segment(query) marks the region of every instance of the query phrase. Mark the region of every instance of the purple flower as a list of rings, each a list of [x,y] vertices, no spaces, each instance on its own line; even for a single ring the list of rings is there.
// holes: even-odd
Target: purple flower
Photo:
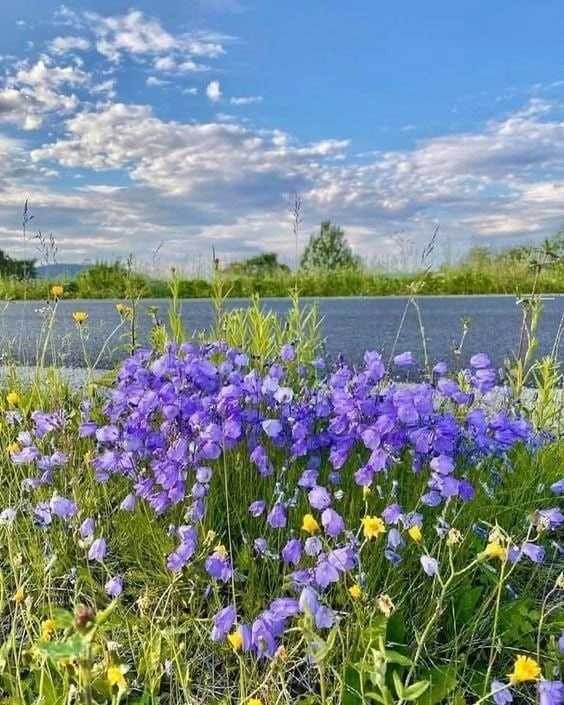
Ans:
[[[312,557],[317,555],[321,552],[322,548],[322,543],[320,539],[315,536],[307,538],[304,544],[304,550],[307,555]]]
[[[104,538],[101,538],[94,540],[88,552],[88,559],[94,561],[102,562],[107,552],[107,546],[106,542]]]
[[[435,558],[427,555],[422,555],[420,558],[420,562],[424,571],[427,575],[431,577],[437,575],[438,571],[438,564]]]
[[[564,702],[564,684],[561,680],[556,681],[540,680],[538,684],[539,705],[562,705]]]
[[[552,484],[550,488],[553,493],[559,495],[563,495],[564,493],[564,478]]]
[[[411,351],[407,351],[405,352],[394,356],[393,360],[395,365],[400,368],[404,368],[412,366],[415,362],[413,355]]]
[[[105,589],[107,594],[112,598],[116,598],[122,593],[123,587],[123,580],[121,576],[114,576],[107,581],[105,585]]]
[[[402,509],[400,505],[395,503],[386,507],[382,512],[382,518],[386,524],[396,524],[402,516]]]
[[[282,346],[280,353],[280,357],[283,361],[288,362],[295,360],[296,355],[294,347],[290,344],[286,344]]]
[[[318,629],[327,629],[332,627],[334,622],[334,614],[332,610],[326,606],[320,605],[315,613],[315,622]]]
[[[438,375],[443,376],[447,373],[448,368],[446,363],[442,361],[440,361],[435,364],[433,368],[433,372]]]
[[[323,512],[321,516],[322,523],[325,530],[328,535],[334,538],[344,531],[345,527],[344,521],[340,515],[336,511],[331,508],[326,508]]]
[[[126,511],[130,512],[134,511],[136,504],[137,498],[132,492],[123,499],[120,505],[120,509]]]
[[[224,640],[236,621],[236,611],[234,607],[230,605],[219,611],[213,618],[213,627],[211,635],[213,641],[217,642]]]
[[[492,693],[492,697],[496,705],[507,705],[513,701],[513,697],[508,685],[505,684],[501,681],[497,680],[493,680],[491,686]]]
[[[327,509],[331,503],[331,497],[328,491],[324,487],[320,486],[316,486],[309,492],[308,497],[309,502],[311,506],[319,510]]]
[[[300,561],[302,550],[302,546],[300,540],[296,539],[290,539],[283,548],[281,552],[282,558],[285,563],[292,564],[296,565]]]
[[[79,531],[81,538],[85,540],[91,538],[94,532],[95,528],[95,520],[89,517],[84,520],[80,526]]]
[[[527,542],[522,545],[521,549],[523,554],[527,556],[532,562],[537,563],[542,563],[545,556],[545,552],[544,548],[533,543],[529,543]]]
[[[104,443],[108,442],[112,443],[117,441],[119,438],[119,429],[114,425],[107,425],[99,428],[96,432],[96,438],[99,442]]]
[[[276,503],[273,507],[268,515],[267,519],[267,523],[273,528],[284,528],[287,523],[286,511],[284,505],[281,503]]]
[[[313,588],[307,586],[302,589],[299,600],[299,606],[301,611],[308,614],[313,617],[316,613],[319,607],[318,594]]]
[[[267,419],[262,422],[262,427],[264,431],[269,438],[276,439],[279,437],[282,432],[282,425],[279,420],[275,419]]]
[[[63,519],[70,519],[75,515],[77,510],[76,505],[74,502],[64,497],[55,494],[50,501],[50,507],[51,513]]]
[[[473,355],[470,359],[470,364],[473,368],[478,369],[482,369],[491,367],[491,363],[490,359],[487,354],[483,353],[478,353]]]
[[[266,502],[263,500],[257,500],[253,501],[249,507],[249,511],[252,516],[256,518],[260,516],[264,513],[266,506]]]
[[[258,555],[266,555],[268,552],[268,544],[265,538],[259,537],[254,540],[254,548]]]
[[[217,551],[208,556],[205,562],[205,568],[207,573],[211,577],[224,583],[228,582],[232,574],[232,567],[228,556]]]
[[[185,566],[195,553],[197,548],[198,542],[197,530],[191,526],[182,526],[177,530],[181,541],[179,545],[167,558],[167,568],[173,572],[178,572]]]

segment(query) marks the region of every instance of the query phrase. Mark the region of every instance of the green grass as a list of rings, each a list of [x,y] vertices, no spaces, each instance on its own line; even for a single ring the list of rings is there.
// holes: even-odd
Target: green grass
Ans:
[[[418,290],[419,295],[522,294],[535,290],[542,293],[562,293],[564,289],[564,263],[561,261],[543,269],[538,276],[527,261],[515,260],[500,261],[488,260],[477,262],[463,263],[426,272],[389,273],[364,269],[344,269],[332,271],[302,271],[297,274],[282,272],[250,276],[243,274],[219,273],[228,297],[249,297],[255,294],[265,297],[285,297],[289,289],[298,286],[301,296],[315,297],[338,296],[374,296],[405,295],[410,293],[413,280],[422,282]],[[98,266],[94,269],[88,270],[72,280],[64,282],[66,298],[123,298],[131,295],[149,298],[165,298],[169,296],[170,280],[153,278],[139,273],[126,273],[113,265]],[[0,277],[0,300],[48,299],[51,286],[57,282],[37,279],[26,281]],[[213,296],[214,281],[203,278],[186,278],[179,272],[176,276],[179,298],[207,298]]]

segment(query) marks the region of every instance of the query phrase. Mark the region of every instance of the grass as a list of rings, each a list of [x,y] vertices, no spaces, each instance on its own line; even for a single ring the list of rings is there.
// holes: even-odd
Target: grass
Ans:
[[[444,265],[438,269],[395,273],[365,268],[301,271],[297,274],[283,271],[248,274],[224,272],[219,273],[227,295],[231,297],[250,297],[256,294],[262,297],[285,297],[289,289],[297,285],[302,296],[313,297],[340,296],[374,296],[405,295],[409,293],[411,283],[415,280],[421,281],[419,295],[523,294],[534,289],[541,293],[562,293],[564,289],[564,259],[557,260],[539,269],[528,259],[498,259],[492,257],[466,261],[453,265]],[[133,291],[136,296],[151,298],[167,298],[173,280],[180,298],[210,298],[214,292],[214,279],[184,277],[180,272],[174,273],[168,281],[138,273],[117,264],[109,265],[99,264],[82,273],[77,278],[63,282],[65,289],[65,298],[128,298]],[[30,299],[47,299],[52,285],[62,283],[40,279],[22,280],[0,277],[0,298],[7,300]]]
[[[402,563],[394,567],[384,556],[386,536],[363,543],[361,554],[362,597],[356,601],[348,591],[354,576],[348,575],[330,590],[331,604],[340,618],[332,630],[318,630],[307,615],[291,623],[273,659],[257,659],[209,639],[211,617],[233,597],[241,614],[255,616],[275,596],[287,594],[289,569],[274,559],[257,559],[251,544],[258,535],[267,537],[271,551],[279,552],[289,535],[300,535],[300,517],[310,509],[302,492],[286,531],[278,531],[250,517],[247,506],[260,495],[271,502],[281,480],[293,486],[302,469],[275,446],[269,449],[276,473],[260,480],[244,443],[215,461],[207,512],[198,531],[202,539],[197,556],[206,556],[219,541],[227,546],[238,576],[233,583],[210,585],[199,560],[177,575],[166,569],[166,557],[177,545],[169,526],[182,524],[185,506],[178,505],[159,518],[140,500],[131,514],[118,509],[131,484],[122,476],[103,484],[97,482],[91,462],[97,446],[93,440],[79,437],[80,409],[87,400],[97,421],[104,419],[104,403],[114,378],[73,390],[55,372],[40,368],[28,384],[14,376],[5,382],[0,398],[1,506],[18,508],[17,520],[0,528],[0,702],[60,705],[73,702],[190,705],[236,704],[325,705],[480,703],[491,700],[492,677],[505,681],[518,653],[538,660],[546,680],[561,678],[562,661],[556,643],[563,629],[561,560],[556,536],[540,535],[548,554],[543,564],[486,559],[482,554],[492,528],[505,544],[534,539],[531,519],[539,509],[558,504],[549,487],[563,476],[564,444],[557,436],[536,450],[520,445],[507,454],[464,466],[478,493],[471,503],[450,502],[433,510],[417,504],[428,475],[412,473],[410,456],[400,457],[366,492],[352,479],[360,460],[355,454],[342,469],[341,499],[336,503],[347,524],[357,530],[364,515],[380,515],[392,496],[403,506],[423,510],[423,543],[407,539]],[[112,549],[102,563],[87,560],[77,532],[78,522],[55,521],[48,529],[37,529],[29,508],[53,495],[53,485],[31,492],[22,484],[30,468],[12,463],[10,449],[21,429],[9,423],[9,411],[22,413],[21,430],[29,427],[33,410],[65,410],[66,428],[39,441],[44,452],[60,449],[70,456],[67,465],[54,473],[54,488],[80,506],[80,518],[96,517],[98,535],[106,536]],[[315,360],[320,340],[315,310],[304,311],[295,292],[286,321],[262,311],[257,301],[249,309],[226,312],[222,303],[229,283],[215,281],[216,326],[209,334],[249,353],[254,369],[263,371],[285,343],[296,343],[298,358],[290,380],[297,393],[306,380],[298,365]],[[544,361],[545,369],[523,356],[514,391],[519,394],[527,380],[537,374],[541,389],[531,417],[540,430],[557,431],[563,408],[555,395],[562,378],[557,365]],[[152,340],[157,353],[171,340],[182,341],[178,298],[184,296],[181,280],[175,285],[168,323],[155,327]],[[441,579],[428,578],[420,568],[421,552],[439,558]],[[125,577],[124,593],[112,602],[103,589],[107,579],[118,573]],[[433,529],[441,520],[460,531],[460,540],[452,544]],[[536,696],[533,682],[514,687],[519,702],[533,702]],[[321,470],[323,478],[329,470],[326,457]],[[527,344],[534,347],[534,329]]]

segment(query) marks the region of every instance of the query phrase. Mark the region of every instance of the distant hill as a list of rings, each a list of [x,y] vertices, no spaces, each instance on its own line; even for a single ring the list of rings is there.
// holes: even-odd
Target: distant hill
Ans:
[[[54,264],[35,266],[36,277],[44,279],[68,279],[73,278],[91,265],[87,265],[70,263],[58,263]]]

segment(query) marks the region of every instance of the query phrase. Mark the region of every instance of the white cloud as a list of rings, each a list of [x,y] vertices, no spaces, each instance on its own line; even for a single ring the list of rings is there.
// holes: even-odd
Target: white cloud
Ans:
[[[206,94],[210,101],[215,102],[219,101],[222,97],[222,93],[219,81],[215,80],[209,83],[206,88]]]
[[[198,93],[198,88],[196,87],[187,87],[182,90],[182,93],[188,95],[197,95]]]
[[[62,67],[50,64],[46,59],[41,59],[32,65],[21,65],[14,75],[9,75],[0,89],[0,121],[23,125],[24,130],[35,130],[41,126],[46,115],[53,113],[71,113],[78,107],[79,101],[75,94],[68,92],[68,88],[83,86],[89,82],[89,75],[75,66]]]
[[[263,101],[263,96],[243,96],[239,97],[230,97],[230,103],[234,105],[246,105],[259,103]]]
[[[153,76],[149,76],[146,80],[146,85],[150,87],[160,87],[165,86],[170,84],[171,83],[167,80],[158,78],[158,77]]]
[[[75,36],[59,36],[49,42],[49,49],[52,53],[59,54],[64,54],[76,50],[85,51],[89,49],[91,45],[89,41],[83,37]]]

